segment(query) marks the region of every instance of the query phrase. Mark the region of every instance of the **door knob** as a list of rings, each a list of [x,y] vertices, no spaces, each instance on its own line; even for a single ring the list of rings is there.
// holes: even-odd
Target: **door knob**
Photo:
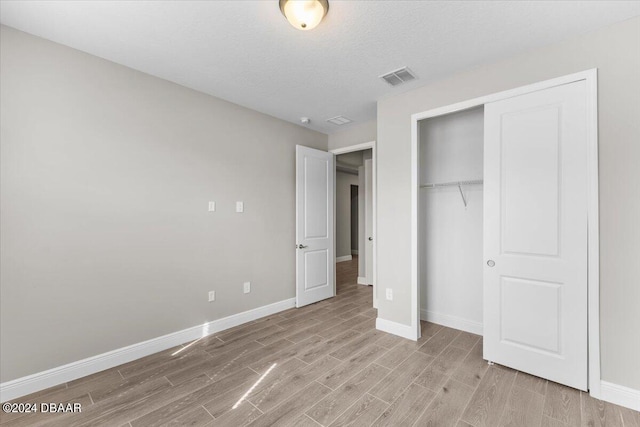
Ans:
[[[373,237],[368,237],[369,242],[370,241],[373,241]]]
[[[302,249],[307,248],[308,246],[300,244],[296,246],[300,249]]]
[[[495,262],[493,260],[489,260],[488,259],[487,264],[489,267],[493,267],[495,266]]]

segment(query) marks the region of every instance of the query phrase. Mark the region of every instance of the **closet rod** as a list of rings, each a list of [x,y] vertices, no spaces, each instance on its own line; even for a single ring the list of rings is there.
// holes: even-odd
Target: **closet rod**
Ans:
[[[471,181],[460,181],[440,183],[434,183],[422,184],[421,183],[420,188],[431,188],[451,186],[470,185],[472,185],[483,184],[483,180],[473,180]]]

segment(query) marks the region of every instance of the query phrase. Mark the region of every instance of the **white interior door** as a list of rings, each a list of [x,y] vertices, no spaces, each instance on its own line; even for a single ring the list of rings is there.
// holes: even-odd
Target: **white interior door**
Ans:
[[[484,208],[484,358],[491,361],[582,390],[587,390],[587,192],[586,87],[584,80],[485,105]]]
[[[296,250],[296,306],[300,307],[335,296],[335,255],[334,226],[335,170],[333,154],[297,145],[296,150]]]
[[[372,159],[364,160],[365,182],[365,248],[365,271],[366,283],[369,285],[373,285],[373,214],[373,180]]]

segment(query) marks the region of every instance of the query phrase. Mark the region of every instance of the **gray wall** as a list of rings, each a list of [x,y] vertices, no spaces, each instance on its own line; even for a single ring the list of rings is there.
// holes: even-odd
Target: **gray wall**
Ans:
[[[358,176],[343,172],[336,172],[336,257],[351,256],[351,185],[358,185]]]
[[[376,140],[377,128],[376,121],[372,120],[364,123],[355,123],[350,125],[346,129],[338,131],[329,135],[328,138],[328,145],[330,150],[336,149],[367,142],[374,141]]]
[[[411,114],[556,77],[597,67],[599,71],[599,125],[601,292],[601,359],[603,380],[640,390],[640,340],[637,335],[640,328],[640,264],[638,260],[640,252],[640,167],[640,49],[640,18],[635,18],[598,31],[502,61],[477,68],[378,102],[378,285],[382,296],[385,288],[393,288],[394,301],[379,300],[379,317],[404,324],[410,324],[410,285],[411,281],[410,252],[411,173],[410,164]]]
[[[1,171],[1,299],[0,314],[1,382],[16,378],[295,296],[294,229],[295,143],[327,150],[327,136],[53,43],[2,26],[0,51]],[[233,213],[236,199],[245,201],[244,214]],[[217,290],[217,302],[207,303],[207,291]],[[242,282],[252,281],[252,293],[243,295]],[[217,202],[217,213],[206,212],[209,199]]]
[[[338,165],[346,165],[356,167],[363,165],[363,155],[364,151],[357,151],[341,154],[336,156],[336,161]]]

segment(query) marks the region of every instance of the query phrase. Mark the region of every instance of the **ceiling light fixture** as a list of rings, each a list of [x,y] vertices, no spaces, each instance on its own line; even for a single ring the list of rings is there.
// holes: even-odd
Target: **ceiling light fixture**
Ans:
[[[292,26],[300,30],[310,30],[316,27],[322,20],[327,13],[329,8],[328,0],[279,0],[279,6],[282,13]]]

